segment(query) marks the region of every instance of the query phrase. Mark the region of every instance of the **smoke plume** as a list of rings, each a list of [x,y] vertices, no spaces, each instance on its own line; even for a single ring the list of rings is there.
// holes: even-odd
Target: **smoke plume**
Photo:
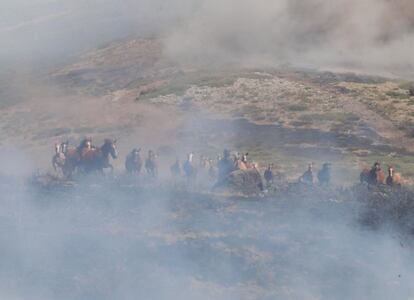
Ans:
[[[389,1],[385,0],[375,1],[342,0],[328,1],[317,0],[303,1],[296,0],[292,1],[283,0],[279,1],[261,0],[257,1],[247,0],[238,1],[232,0],[213,0],[203,2],[202,7],[182,26],[174,30],[167,40],[168,53],[183,60],[254,65],[272,65],[286,63],[302,65],[346,67],[377,70],[410,69],[414,62],[411,51],[414,40],[414,3],[405,0]]]

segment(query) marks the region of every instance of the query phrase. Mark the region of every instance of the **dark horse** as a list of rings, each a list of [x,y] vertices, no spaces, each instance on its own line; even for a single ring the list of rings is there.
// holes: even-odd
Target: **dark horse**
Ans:
[[[114,167],[110,164],[109,159],[110,155],[114,159],[118,157],[116,146],[116,140],[109,139],[105,139],[104,143],[101,147],[97,148],[92,148],[87,150],[82,154],[81,158],[80,165],[84,172],[89,173],[97,171],[103,173],[103,169],[110,168],[112,172]]]
[[[158,167],[156,161],[156,156],[155,154],[151,149],[148,153],[148,157],[145,162],[145,168],[149,177],[154,178],[156,178],[158,175]]]
[[[317,175],[320,186],[329,186],[331,181],[331,164],[329,163],[324,163],[321,170],[319,171]]]
[[[365,182],[366,183],[370,185],[379,185],[384,184],[385,178],[385,174],[381,168],[380,163],[376,162],[370,170],[366,168],[361,172],[360,176],[360,180],[361,184]]]
[[[130,174],[140,174],[142,168],[143,162],[140,154],[141,148],[137,149],[138,148],[134,148],[131,152],[126,158],[125,165],[126,171]]]

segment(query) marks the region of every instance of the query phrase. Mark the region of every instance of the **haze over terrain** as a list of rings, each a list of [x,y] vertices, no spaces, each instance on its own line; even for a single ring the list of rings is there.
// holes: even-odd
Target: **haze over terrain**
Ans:
[[[393,203],[385,186],[375,190],[358,184],[361,168],[380,160],[384,169],[390,164],[404,176],[404,186],[414,183],[414,96],[410,94],[414,76],[414,2],[409,0],[12,0],[1,0],[0,11],[0,238],[0,299],[23,300],[236,299],[410,299],[414,297],[413,215],[412,193],[390,189],[402,201]],[[215,159],[225,148],[249,154],[248,160],[257,163],[261,174],[271,162],[278,182],[265,193],[242,195],[240,191],[211,192],[215,181],[200,169],[196,179],[172,178],[170,168],[178,157],[182,162],[193,151],[197,163],[202,155]],[[71,180],[51,168],[55,143],[66,141],[75,148],[84,137],[91,137],[94,145],[100,146],[105,138],[117,138],[118,158],[110,160],[115,169],[113,174],[75,174]],[[158,153],[159,177],[153,181],[144,171],[137,177],[125,175],[125,157],[137,146],[145,159],[149,149]],[[332,162],[332,186],[325,188],[296,184],[311,161],[318,171],[324,162]]]

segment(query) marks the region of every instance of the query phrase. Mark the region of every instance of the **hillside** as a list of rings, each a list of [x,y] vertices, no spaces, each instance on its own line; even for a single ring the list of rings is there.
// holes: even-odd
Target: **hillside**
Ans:
[[[138,39],[115,42],[85,54],[75,63],[53,71],[45,78],[38,80],[30,101],[5,107],[3,111],[1,145],[25,146],[42,156],[36,160],[40,167],[47,167],[54,142],[67,138],[74,144],[84,135],[93,136],[97,143],[106,136],[118,137],[122,156],[136,145],[146,148],[170,148],[166,162],[174,156],[184,156],[186,151],[198,151],[212,156],[221,151],[224,145],[240,151],[250,151],[252,159],[263,165],[272,161],[289,176],[296,177],[311,160],[318,164],[328,160],[334,162],[336,172],[350,184],[350,178],[357,178],[358,169],[377,160],[394,165],[408,177],[413,175],[414,161],[409,154],[413,151],[414,97],[409,97],[408,88],[411,83],[395,79],[351,73],[339,73],[289,67],[250,69],[230,67],[214,67],[210,68],[176,64],[164,55],[160,40],[142,40]],[[118,168],[122,168],[123,161],[117,161]]]

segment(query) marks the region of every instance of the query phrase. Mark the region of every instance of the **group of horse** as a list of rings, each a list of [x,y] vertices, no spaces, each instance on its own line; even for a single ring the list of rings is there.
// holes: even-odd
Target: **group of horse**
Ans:
[[[110,139],[105,139],[103,145],[99,147],[93,146],[91,138],[84,138],[77,147],[69,147],[68,141],[55,144],[55,155],[53,156],[52,163],[55,171],[61,170],[65,177],[70,178],[76,172],[87,173],[98,172],[103,174],[105,169],[109,169],[113,172],[113,167],[110,162],[110,157],[115,160],[118,156],[116,145],[116,140]],[[182,163],[178,157],[170,167],[171,175],[175,178],[184,177],[190,182],[195,180],[199,176],[207,176],[207,178],[218,183],[222,182],[232,173],[236,171],[245,171],[260,174],[256,163],[248,161],[248,153],[233,153],[226,149],[214,159],[200,154],[198,164],[194,158],[194,153],[188,153],[186,158]],[[125,163],[125,168],[128,174],[133,175],[140,175],[144,167],[147,176],[155,179],[158,175],[157,155],[153,150],[149,150],[145,159],[141,156],[142,148],[135,148],[126,156]],[[388,178],[377,161],[371,168],[365,168],[360,175],[360,182],[370,185],[377,185],[386,184],[390,186],[401,186],[402,178],[400,174],[396,172],[391,165],[388,169]],[[331,182],[331,163],[324,163],[321,168],[316,174],[314,171],[313,163],[309,163],[307,171],[297,180],[301,183],[308,185],[313,185],[317,183],[321,186],[328,186]],[[273,164],[269,164],[264,172],[263,177],[268,187],[273,184],[274,178]]]
[[[384,171],[383,171],[379,162],[375,162],[371,168],[364,168],[360,175],[360,184],[366,184],[375,186],[380,185],[387,185],[393,187],[401,187],[403,180],[401,174],[396,172],[393,166],[388,166],[388,174],[387,178]],[[330,184],[331,176],[331,163],[324,163],[321,170],[317,174],[317,178],[321,186],[328,185]],[[308,165],[308,170],[299,178],[299,182],[307,184],[314,184],[316,179],[314,174],[313,167],[312,163]]]
[[[68,141],[55,144],[55,154],[52,160],[52,164],[56,172],[60,169],[65,177],[71,178],[74,172],[81,172],[86,173],[99,172],[103,173],[105,169],[109,168],[113,172],[113,167],[110,162],[110,156],[115,160],[118,156],[116,145],[116,140],[112,139],[105,139],[103,145],[99,147],[92,145],[92,140],[88,138],[83,139],[78,147],[69,147]]]
[[[184,177],[189,181],[194,181],[199,176],[206,177],[211,180],[217,180],[219,174],[226,173],[227,175],[233,171],[238,170],[246,170],[255,168],[256,165],[247,161],[248,153],[242,155],[238,153],[233,155],[230,165],[226,172],[222,171],[221,165],[230,158],[230,152],[225,149],[223,157],[219,155],[214,159],[201,154],[197,163],[195,160],[195,154],[192,152],[187,154],[186,159],[182,162],[178,157],[170,167],[171,175],[175,178]],[[134,148],[127,156],[125,162],[125,169],[130,174],[140,174],[144,166],[149,177],[156,177],[158,169],[156,159],[157,155],[151,150],[149,150],[147,158],[144,160],[141,156],[141,148]]]
[[[360,174],[360,183],[366,183],[370,185],[383,185],[385,184],[389,186],[394,186],[401,187],[403,180],[401,174],[396,172],[393,166],[388,166],[388,175],[389,176],[385,177],[385,172],[383,171],[379,162],[375,162],[371,168],[365,168]]]

